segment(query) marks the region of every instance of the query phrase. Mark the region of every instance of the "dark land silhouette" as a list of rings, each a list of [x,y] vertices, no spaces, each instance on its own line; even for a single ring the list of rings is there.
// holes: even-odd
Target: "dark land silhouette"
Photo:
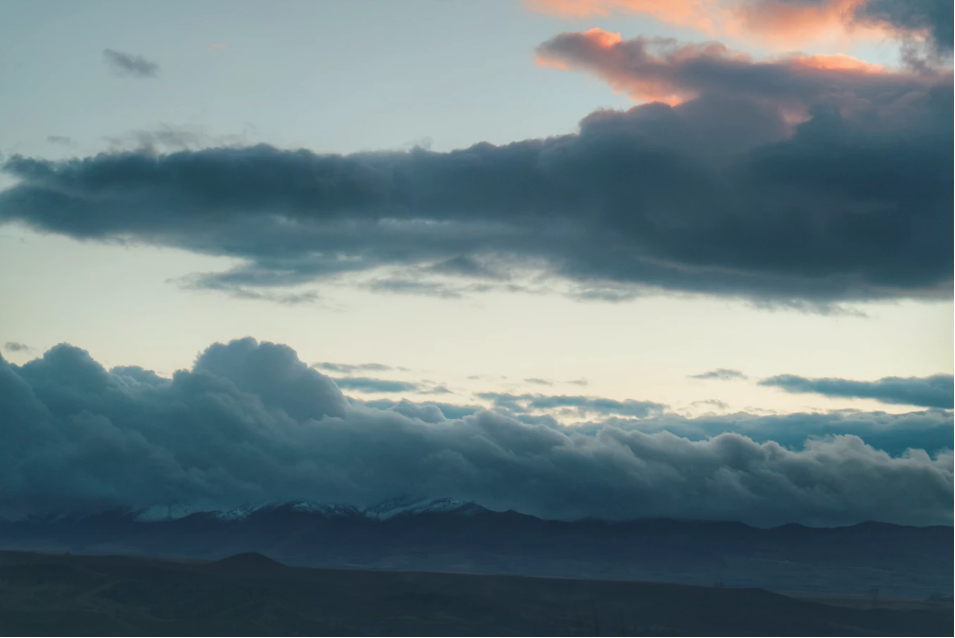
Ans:
[[[217,561],[175,560],[132,557],[0,552],[0,626],[6,635],[636,635],[953,635],[952,602],[882,601],[874,599],[807,601],[754,588],[704,587],[656,583],[386,571],[294,568],[257,553],[244,553]]]

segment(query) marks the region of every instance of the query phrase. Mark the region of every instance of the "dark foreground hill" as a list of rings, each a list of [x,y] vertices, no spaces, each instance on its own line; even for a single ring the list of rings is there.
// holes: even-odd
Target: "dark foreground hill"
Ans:
[[[663,582],[709,586],[719,583],[733,587],[755,587],[783,593],[866,596],[927,598],[953,595],[953,527],[911,527],[874,523],[828,529],[790,525],[763,530],[738,523],[650,520],[613,523],[593,520],[569,522],[545,520],[515,512],[493,512],[474,504],[440,500],[361,510],[299,503],[258,507],[231,512],[201,512],[170,519],[150,519],[133,510],[50,516],[0,522],[0,549],[97,554],[130,554],[211,560],[253,551],[298,567],[470,573]]]
[[[7,635],[626,635],[953,635],[952,604],[923,605],[914,609],[857,609],[804,601],[761,590],[608,581],[422,573],[331,570],[285,567],[266,557],[249,554],[211,563],[120,557],[77,556],[0,552],[0,631]]]

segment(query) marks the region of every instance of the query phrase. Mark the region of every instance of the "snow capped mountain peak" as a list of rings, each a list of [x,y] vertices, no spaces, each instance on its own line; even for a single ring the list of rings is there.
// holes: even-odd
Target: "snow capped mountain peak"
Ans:
[[[159,505],[136,511],[130,510],[134,521],[146,523],[178,520],[193,515],[202,514],[221,521],[242,521],[261,514],[287,512],[298,514],[322,516],[329,519],[338,518],[364,518],[381,521],[388,520],[398,516],[406,516],[430,513],[454,513],[464,515],[472,515],[486,510],[477,504],[450,498],[431,499],[402,496],[386,500],[373,506],[360,508],[351,505],[315,503],[308,501],[295,501],[284,503],[270,503],[248,504],[233,508],[219,509],[204,508],[200,506],[180,504]],[[72,513],[59,513],[59,518],[78,518],[77,514]]]
[[[321,514],[328,518],[335,517],[347,517],[360,516],[361,512],[359,509],[349,505],[335,504],[318,504],[305,501],[300,501],[286,505],[289,509],[295,512],[311,514]]]
[[[466,507],[470,510],[474,504],[451,498],[431,499],[418,499],[406,497],[394,498],[364,510],[365,515],[376,520],[386,520],[397,516],[430,513],[442,513],[456,511]]]
[[[275,507],[273,505],[266,503],[268,504],[250,505],[246,505],[229,510],[215,512],[214,515],[221,520],[242,520],[247,518],[254,513],[263,509]]]
[[[149,507],[139,512],[135,517],[136,522],[153,522],[167,520],[175,520],[180,519],[195,513],[203,511],[201,508],[182,504],[170,504],[166,505],[158,505]]]

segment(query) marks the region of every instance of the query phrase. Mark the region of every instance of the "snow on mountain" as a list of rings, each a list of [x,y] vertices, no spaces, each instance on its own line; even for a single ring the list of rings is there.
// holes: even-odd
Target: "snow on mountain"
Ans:
[[[263,509],[274,507],[274,505],[266,503],[257,505],[246,505],[229,510],[215,512],[215,516],[221,520],[226,520],[231,521],[238,520],[242,520],[247,518],[254,513]]]
[[[340,517],[350,517],[361,516],[362,512],[359,509],[349,505],[333,504],[317,504],[304,501],[289,504],[289,508],[293,511],[312,514],[319,514],[323,515],[327,518]]]
[[[222,521],[241,521],[260,513],[283,510],[304,514],[319,515],[329,518],[347,517],[351,518],[362,517],[383,521],[399,516],[414,515],[428,513],[443,513],[454,512],[464,515],[472,515],[485,510],[480,505],[451,498],[427,499],[404,496],[387,500],[374,506],[359,508],[350,505],[314,503],[306,501],[300,501],[285,503],[271,503],[249,504],[229,509],[218,510],[183,504],[172,504],[152,506],[143,510],[131,511],[131,516],[138,522],[156,522],[178,520],[194,514],[206,514]],[[61,513],[53,518],[78,518],[76,513]]]
[[[478,507],[473,504],[450,498],[432,499],[418,499],[403,497],[396,499],[391,499],[380,504],[364,510],[365,515],[376,520],[386,520],[401,515],[411,515],[427,513],[445,513],[459,510],[467,506]]]
[[[159,505],[150,507],[137,513],[135,520],[139,522],[152,522],[168,520],[175,520],[183,518],[192,514],[205,511],[201,508],[193,506],[181,504],[169,504],[167,505]]]

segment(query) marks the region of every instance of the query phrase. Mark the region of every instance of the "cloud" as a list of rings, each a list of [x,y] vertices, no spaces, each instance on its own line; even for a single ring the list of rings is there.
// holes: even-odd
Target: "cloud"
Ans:
[[[903,37],[923,37],[937,54],[950,57],[953,49],[953,22],[955,14],[952,3],[945,0],[869,0],[858,5],[853,15],[855,20],[862,23],[872,23],[890,28]]]
[[[391,371],[393,368],[387,365],[376,363],[351,364],[324,362],[311,364],[313,368],[330,372],[350,375],[356,372],[363,372],[372,371],[376,372]]]
[[[573,19],[595,16],[604,17],[616,12],[627,12],[647,15],[667,24],[694,29],[709,36],[718,37],[723,36],[749,38],[765,45],[792,49],[825,42],[845,43],[851,40],[882,38],[892,36],[910,41],[915,39],[939,53],[951,55],[953,14],[952,3],[945,0],[605,0],[526,0],[525,5],[531,10],[555,16]]]
[[[322,299],[316,291],[295,292],[257,289],[216,280],[205,281],[202,275],[198,275],[172,280],[168,280],[167,283],[176,283],[182,288],[187,290],[220,292],[231,298],[236,299],[267,301],[292,306],[317,303]]]
[[[866,4],[865,0],[740,0],[721,3],[723,31],[729,35],[751,39],[781,48],[792,48],[830,43],[846,48],[851,40],[876,40],[891,36],[892,32],[870,22],[857,20],[856,13]]]
[[[345,390],[352,390],[360,392],[383,393],[414,392],[421,390],[418,384],[408,382],[364,377],[342,377],[333,379],[337,386]]]
[[[536,378],[525,378],[523,382],[536,385],[551,386],[554,384],[552,382],[546,379]]]
[[[887,377],[874,381],[858,381],[836,378],[818,378],[814,379],[791,375],[779,375],[759,381],[759,385],[779,388],[790,393],[810,393],[833,397],[859,398],[872,399],[888,404],[897,404],[952,409],[955,405],[952,375],[940,374],[922,378],[916,377]]]
[[[573,430],[593,435],[608,426],[648,434],[666,432],[695,441],[705,441],[724,434],[733,433],[745,436],[758,443],[774,442],[789,449],[800,449],[807,439],[824,439],[837,436],[853,436],[859,438],[872,447],[886,452],[895,457],[903,456],[910,449],[924,450],[931,453],[953,449],[953,416],[950,410],[931,409],[927,411],[897,414],[843,410],[816,413],[766,414],[759,415],[743,412],[733,414],[711,415],[689,418],[671,412],[640,419],[628,419],[615,417],[572,425]],[[712,405],[721,410],[726,409],[716,401],[700,401],[693,404]]]
[[[373,408],[393,412],[416,419],[431,423],[437,423],[449,420],[457,420],[485,411],[479,406],[452,404],[431,401],[419,403],[403,399],[397,402],[387,399],[366,401],[356,401],[356,404],[364,405]]]
[[[4,344],[4,350],[8,352],[17,353],[28,353],[33,351],[33,349],[27,345],[22,343],[18,342],[9,341]]]
[[[424,387],[419,387],[418,392],[420,394],[453,394],[453,391],[449,389],[443,385],[432,384]]]
[[[880,72],[842,58],[793,58],[757,63],[718,45],[678,45],[670,41],[639,39],[608,44],[593,33],[560,35],[541,46],[541,54],[601,75],[625,90],[683,100],[680,105],[644,104],[625,112],[599,111],[581,120],[578,133],[497,146],[484,143],[453,152],[413,151],[327,155],[257,146],[155,153],[146,150],[108,153],[76,160],[52,161],[13,156],[2,167],[17,183],[0,194],[0,222],[22,222],[37,230],[88,240],[143,242],[240,260],[231,271],[196,274],[182,281],[189,287],[252,292],[333,280],[384,292],[455,298],[484,291],[569,290],[574,297],[624,300],[647,294],[704,294],[748,300],[760,306],[826,312],[844,310],[842,304],[877,299],[951,299],[953,247],[945,239],[952,230],[952,87],[950,74]]]
[[[748,55],[715,42],[696,44],[682,44],[673,39],[640,37],[625,41],[620,36],[597,28],[584,33],[563,33],[540,45],[537,50],[538,63],[546,66],[587,71],[598,75],[619,92],[628,93],[634,100],[662,102],[673,105],[707,95],[745,96],[755,100],[770,100],[792,119],[802,119],[812,105],[827,102],[847,110],[858,100],[872,107],[874,101],[889,95],[900,96],[924,91],[941,80],[942,76],[886,72],[884,68],[847,55],[788,56],[768,61],[755,61]]]
[[[666,517],[743,521],[761,526],[792,522],[819,525],[849,524],[869,519],[908,524],[952,524],[953,458],[950,450],[932,455],[920,450],[893,456],[870,446],[857,436],[840,434],[811,439],[794,449],[729,432],[696,441],[664,430],[648,432],[603,423],[591,430],[528,425],[499,414],[479,412],[457,419],[446,419],[439,407],[401,403],[384,410],[344,399],[334,382],[305,365],[285,346],[245,339],[212,346],[199,356],[192,370],[179,370],[169,380],[136,366],[104,369],[83,350],[64,344],[21,366],[0,362],[0,512],[7,517],[61,509],[179,504],[210,508],[299,499],[366,505],[403,493],[473,500],[496,509],[514,509],[545,517],[574,518],[585,516],[614,519]],[[794,427],[815,415],[793,415],[790,424]],[[897,417],[861,415],[852,419],[891,419]],[[692,427],[697,420],[672,419]]]
[[[501,274],[486,264],[482,263],[474,258],[469,256],[459,255],[459,256],[440,262],[431,266],[431,270],[438,273],[483,279],[498,279],[503,278]]]
[[[51,144],[55,144],[60,145],[71,147],[76,146],[71,138],[66,136],[52,135],[46,138],[47,142]]]
[[[612,12],[621,11],[646,14],[662,22],[679,26],[693,28],[709,34],[714,34],[717,26],[714,22],[714,16],[718,3],[713,0],[525,0],[524,4],[531,10],[558,17],[579,18],[594,16],[606,17]]]
[[[247,123],[241,134],[216,135],[209,133],[205,127],[196,125],[174,125],[162,124],[152,130],[142,129],[132,130],[119,135],[107,136],[103,138],[109,145],[109,149],[113,152],[134,151],[154,153],[182,150],[194,150],[203,148],[237,146],[248,144],[250,137],[254,136],[254,127]]]
[[[490,401],[494,404],[495,408],[522,415],[533,412],[544,412],[569,408],[580,416],[591,414],[614,414],[639,418],[661,412],[666,406],[661,404],[647,401],[626,400],[620,401],[606,398],[568,395],[515,394],[486,392],[475,395],[479,398]]]
[[[690,378],[704,380],[721,380],[725,381],[732,380],[744,380],[748,377],[743,373],[737,370],[720,368],[695,375],[690,375]]]
[[[701,406],[719,409],[720,410],[728,410],[730,406],[724,402],[719,400],[711,399],[705,400],[699,400],[691,402],[691,407],[697,407]]]
[[[383,279],[376,279],[369,283],[368,287],[371,291],[426,296],[447,299],[453,299],[460,298],[463,294],[456,288],[443,283],[422,281],[402,278],[387,278]]]
[[[159,72],[159,67],[156,63],[152,62],[141,56],[124,53],[110,49],[104,49],[103,54],[104,61],[114,74],[118,76],[147,78],[152,77],[157,77]]]

